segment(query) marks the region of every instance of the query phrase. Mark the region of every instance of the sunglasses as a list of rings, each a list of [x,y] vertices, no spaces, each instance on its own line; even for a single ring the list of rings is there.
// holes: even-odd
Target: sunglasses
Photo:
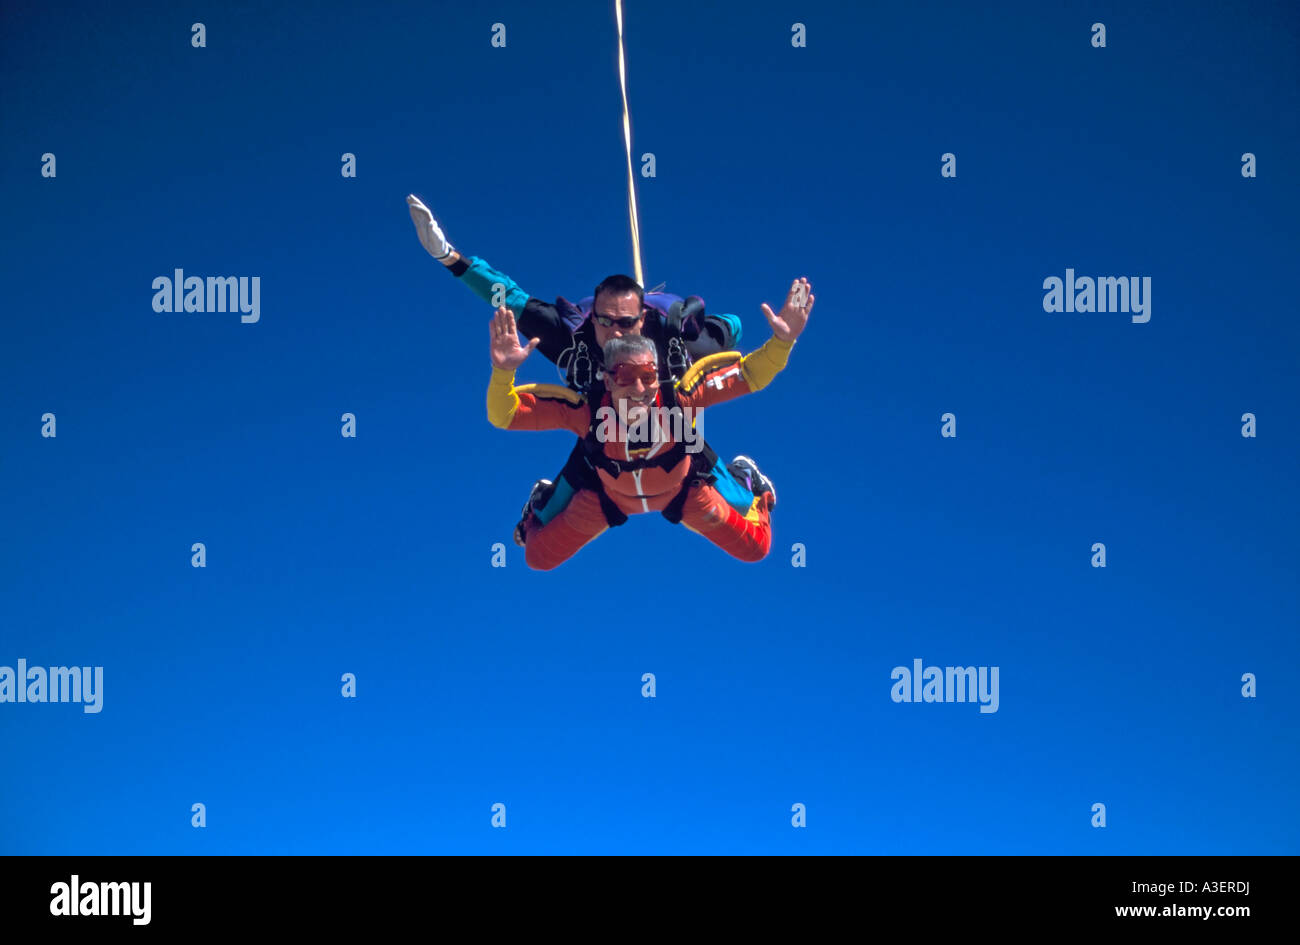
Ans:
[[[616,325],[621,329],[627,330],[635,327],[642,319],[644,315],[621,317],[593,313],[593,317],[597,323],[604,327],[611,327]]]
[[[659,386],[657,368],[653,365],[640,365],[627,362],[623,362],[606,371],[607,381],[622,386],[632,386],[639,379],[646,388]]]

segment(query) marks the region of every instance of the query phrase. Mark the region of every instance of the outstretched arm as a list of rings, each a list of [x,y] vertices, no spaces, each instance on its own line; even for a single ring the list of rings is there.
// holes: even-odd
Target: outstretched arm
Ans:
[[[487,392],[487,409],[489,421],[501,429],[526,430],[567,429],[582,436],[590,425],[590,415],[585,400],[568,389],[552,385],[527,385],[517,388],[514,384],[516,370],[539,343],[537,338],[531,339],[527,346],[520,346],[513,314],[503,305],[498,308],[490,327],[490,357],[493,369]]]
[[[427,206],[413,194],[406,198],[411,217],[422,246],[467,286],[479,298],[495,307],[503,302],[519,319],[520,327],[531,336],[539,338],[538,348],[553,364],[572,343],[572,333],[555,306],[533,297],[519,286],[511,277],[495,269],[478,256],[464,256],[453,248]]]
[[[732,352],[712,356],[696,363],[678,385],[677,396],[681,405],[702,408],[762,389],[785,367],[795,341],[806,327],[814,302],[810,284],[806,278],[799,278],[792,283],[780,313],[776,313],[764,302],[761,307],[773,331],[773,337],[761,347],[741,358]]]
[[[409,211],[421,244],[427,252],[463,281],[479,298],[495,307],[503,302],[517,315],[522,312],[530,297],[528,293],[522,289],[508,276],[493,269],[484,261],[476,257],[466,257],[454,249],[428,207],[413,194],[406,198]]]

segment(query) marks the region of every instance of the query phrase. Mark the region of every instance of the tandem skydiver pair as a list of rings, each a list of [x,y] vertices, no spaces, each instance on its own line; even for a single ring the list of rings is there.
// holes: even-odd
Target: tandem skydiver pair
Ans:
[[[765,387],[785,365],[792,346],[808,321],[814,299],[807,279],[794,280],[779,314],[762,304],[774,337],[748,356],[729,349],[739,341],[742,326],[735,315],[708,315],[700,298],[648,292],[627,275],[611,275],[576,305],[561,296],[552,305],[533,297],[479,257],[464,257],[451,246],[427,207],[413,195],[406,200],[422,246],[484,301],[498,306],[490,330],[493,371],[487,395],[489,421],[504,429],[567,429],[579,438],[556,481],[538,480],[515,531],[530,568],[553,569],[610,526],[622,525],[630,514],[655,511],[692,529],[743,561],[759,561],[770,549],[770,511],[775,502],[775,488],[747,456],[724,465],[707,443],[693,443],[695,411]],[[514,372],[535,347],[557,366],[566,386],[547,384],[514,385]],[[688,417],[689,435],[663,422],[669,412]],[[532,339],[521,347],[517,331]]]

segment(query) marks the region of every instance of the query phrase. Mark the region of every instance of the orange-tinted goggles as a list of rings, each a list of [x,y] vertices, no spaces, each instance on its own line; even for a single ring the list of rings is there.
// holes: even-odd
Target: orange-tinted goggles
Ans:
[[[658,379],[657,368],[652,365],[644,365],[622,362],[606,370],[607,384],[616,384],[620,386],[633,386],[639,378],[645,387],[653,387],[658,386]]]

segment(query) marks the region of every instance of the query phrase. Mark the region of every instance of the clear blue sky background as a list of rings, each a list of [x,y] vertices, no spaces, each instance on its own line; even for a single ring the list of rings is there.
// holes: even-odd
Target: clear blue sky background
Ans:
[[[584,296],[607,273],[631,270],[612,3],[352,5],[6,3],[0,16],[4,330],[0,358],[0,665],[104,665],[104,708],[0,704],[0,853],[1298,853],[1297,768],[1296,232],[1300,15],[1290,3],[1013,4],[629,3],[626,22],[635,149],[656,153],[658,178],[639,182],[646,280],[743,316],[747,351],[769,336],[759,306],[805,274],[818,295],[811,325],[773,386],[704,419],[719,452],[752,454],[779,486],[771,556],[748,566],[654,515],[609,532],[555,573],[530,573],[509,536],[531,482],[556,473],[572,442],[563,434],[505,434],[485,420],[487,310],[418,245],[403,197],[421,194],[462,250],[484,256],[541,298]],[[930,664],[1000,666],[1000,711],[963,704],[893,704],[889,671],[918,657]],[[260,275],[262,317],[153,312],[151,281],[180,267],[189,275]],[[1078,274],[1151,276],[1152,318],[1043,312],[1044,278]],[[1244,151],[1258,155],[1259,179],[1241,178]],[[357,674],[358,699],[340,697],[342,673]],[[1241,698],[1244,672],[1258,674],[1259,698]],[[940,415],[956,414],[958,438],[940,438]],[[339,436],[343,412],[357,414],[357,439]],[[1089,45],[1092,22],[1107,24],[1107,48]],[[207,543],[208,567],[190,567],[194,541]],[[959,177],[940,178],[940,155],[952,151]],[[808,48],[791,48],[793,22],[807,24]],[[357,179],[341,178],[342,153],[357,154]],[[207,804],[208,827],[190,827],[192,803]],[[57,154],[57,179],[39,176],[44,152]],[[57,414],[57,439],[39,436],[44,412]],[[1258,416],[1258,438],[1240,436],[1242,413]],[[536,355],[522,377],[555,380]],[[194,21],[207,24],[207,48],[190,47]],[[508,544],[508,567],[489,566],[496,541]],[[508,828],[489,826],[495,802],[507,804]],[[640,697],[644,672],[657,674],[657,698]],[[507,24],[507,48],[489,45],[495,21]],[[807,805],[807,829],[791,828],[793,803]],[[807,568],[791,567],[792,543],[806,544]],[[1096,802],[1107,805],[1108,827],[1089,826]],[[1089,566],[1099,540],[1109,565]]]

